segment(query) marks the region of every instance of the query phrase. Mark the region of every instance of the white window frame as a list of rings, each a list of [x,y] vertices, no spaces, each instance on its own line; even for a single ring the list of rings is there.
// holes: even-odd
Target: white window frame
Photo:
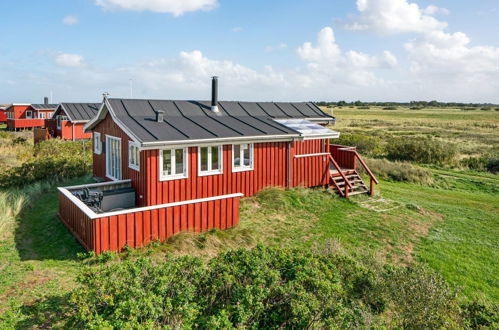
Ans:
[[[188,147],[182,148],[167,148],[159,150],[159,173],[160,181],[165,181],[188,178],[189,161],[188,156]],[[172,168],[176,170],[175,161],[175,150],[182,149],[183,151],[184,165],[184,169],[183,173],[168,175],[163,175],[163,151],[168,150],[172,150],[172,156],[171,160],[173,165]]]
[[[111,179],[115,181],[121,180],[122,178],[122,167],[123,163],[122,154],[122,147],[121,138],[112,136],[106,135],[106,176]],[[110,155],[110,151],[109,149],[111,145],[110,140],[114,140],[119,142],[120,149],[118,154],[119,156],[119,160],[120,166],[116,167],[116,170],[120,172],[118,173],[114,173],[115,174],[119,174],[119,178],[118,175],[113,175],[113,173],[108,173],[111,166],[109,166],[110,158],[109,160]]]
[[[31,110],[27,110],[26,113],[26,119],[33,119],[33,112]]]
[[[215,175],[223,174],[223,146],[221,145],[208,145],[206,146],[198,147],[198,176],[202,176]],[[202,170],[201,167],[201,148],[208,148],[208,170]],[[217,147],[219,151],[219,169],[213,170],[212,167],[212,149],[213,147]]]
[[[134,169],[132,170],[140,171],[140,147],[138,143],[133,141],[129,141],[128,144],[128,164],[129,168]],[[133,164],[132,161],[132,155],[133,151],[131,150],[134,148],[136,148],[137,155],[136,160],[137,160],[137,164]]]
[[[102,152],[102,148],[101,133],[99,132],[93,132],[93,140],[94,154],[100,155]],[[97,144],[96,142],[97,140]]]
[[[44,112],[40,112],[39,114],[39,118],[42,119],[46,119],[46,113]]]
[[[239,144],[232,144],[232,172],[235,172],[250,171],[254,169],[254,144],[252,143],[243,143]],[[234,149],[235,145],[244,145],[244,144],[248,145],[250,149],[250,165],[241,165],[237,167],[236,167],[234,163],[235,159]],[[240,148],[240,158],[244,164],[244,154],[244,153],[242,148]]]

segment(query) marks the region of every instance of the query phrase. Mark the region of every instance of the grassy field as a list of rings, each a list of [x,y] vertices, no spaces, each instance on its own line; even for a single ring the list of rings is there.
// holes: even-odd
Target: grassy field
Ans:
[[[381,180],[375,197],[357,196],[347,201],[321,189],[299,189],[288,191],[269,189],[254,197],[243,199],[241,206],[241,222],[238,227],[225,231],[214,231],[200,235],[186,234],[177,235],[166,243],[129,252],[136,256],[145,255],[160,260],[170,253],[181,255],[185,254],[209,258],[222,251],[240,247],[250,248],[260,243],[284,247],[296,247],[313,250],[325,248],[361,258],[373,258],[381,263],[404,265],[422,263],[438,271],[447,281],[460,290],[462,300],[477,298],[486,301],[499,303],[499,243],[499,175],[442,168],[426,168],[434,178],[431,185]],[[19,190],[9,190],[0,195],[0,206],[6,205],[0,243],[0,322],[2,328],[27,328],[40,321],[39,305],[34,302],[42,300],[42,305],[59,304],[59,298],[69,292],[75,285],[75,279],[83,266],[92,264],[94,258],[82,258],[83,249],[57,219],[57,195],[54,184],[42,183]],[[370,134],[428,134],[431,129],[452,142],[469,140],[473,144],[491,150],[499,144],[499,133],[488,127],[499,124],[499,112],[450,110],[360,110],[345,108],[333,110],[338,119],[337,131],[361,131]],[[90,181],[88,177],[62,183],[75,184]],[[465,128],[467,123],[475,128],[471,132]],[[452,124],[451,133],[445,128]]]
[[[380,107],[373,107],[366,109],[343,107],[341,108],[324,108],[326,112],[331,113],[337,117],[336,129],[343,133],[358,133],[386,138],[393,136],[427,136],[436,137],[445,141],[459,144],[463,156],[479,155],[489,152],[499,153],[499,111],[448,109],[426,109],[412,110],[401,107],[396,110],[384,110]]]

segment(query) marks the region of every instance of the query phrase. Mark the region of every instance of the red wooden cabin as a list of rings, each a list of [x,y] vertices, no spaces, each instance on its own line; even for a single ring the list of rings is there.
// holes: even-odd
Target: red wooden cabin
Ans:
[[[329,140],[339,137],[339,133],[323,126],[334,123],[334,117],[325,113],[312,103],[232,102],[218,102],[216,78],[214,79],[212,102],[111,99],[105,98],[96,117],[86,125],[86,131],[92,131],[94,145],[93,174],[106,182],[84,186],[59,188],[60,206],[59,217],[87,249],[99,253],[106,250],[120,251],[124,246],[139,247],[157,239],[162,241],[181,231],[201,232],[215,228],[224,229],[237,225],[239,220],[239,197],[253,195],[268,186],[287,187],[333,187],[342,196],[360,193],[372,193],[357,174],[355,158],[360,158],[354,149],[330,145]]]
[[[93,118],[97,115],[101,103],[61,103],[57,108],[52,119],[47,120],[46,127],[50,130],[53,137],[57,137],[66,140],[73,140],[92,139],[92,132],[84,132],[84,126]]]
[[[37,127],[45,127],[45,120],[52,117],[57,105],[48,103],[48,99],[46,96],[43,104],[12,104],[7,110],[7,130],[31,129]]]

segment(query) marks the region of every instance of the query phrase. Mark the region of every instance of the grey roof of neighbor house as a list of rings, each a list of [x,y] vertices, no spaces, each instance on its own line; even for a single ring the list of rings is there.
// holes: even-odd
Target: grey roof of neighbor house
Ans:
[[[31,107],[35,110],[49,110],[56,109],[58,106],[58,104],[31,104]]]
[[[79,121],[80,122],[87,122],[94,118],[97,114],[102,103],[72,103],[62,102],[59,106],[54,114],[54,116],[58,115],[62,110],[68,116],[71,122]]]
[[[211,140],[225,138],[241,138],[279,136],[287,137],[300,136],[300,133],[274,120],[275,119],[305,119],[327,123],[333,123],[335,118],[325,113],[312,103],[237,102],[222,101],[218,102],[219,113],[215,113],[211,108],[211,101],[183,101],[161,100],[116,99],[111,98],[107,100],[113,114],[120,123],[142,143],[150,143],[168,141]],[[156,113],[158,109],[164,111],[164,119],[161,123],[156,121]],[[91,129],[102,118],[98,118],[87,125],[87,129]]]

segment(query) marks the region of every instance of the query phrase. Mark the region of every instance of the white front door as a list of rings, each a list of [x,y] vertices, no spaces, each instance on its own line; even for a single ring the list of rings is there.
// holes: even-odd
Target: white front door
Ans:
[[[122,158],[121,139],[116,137],[110,136],[106,136],[106,176],[113,180],[122,180],[121,168],[122,170]]]

